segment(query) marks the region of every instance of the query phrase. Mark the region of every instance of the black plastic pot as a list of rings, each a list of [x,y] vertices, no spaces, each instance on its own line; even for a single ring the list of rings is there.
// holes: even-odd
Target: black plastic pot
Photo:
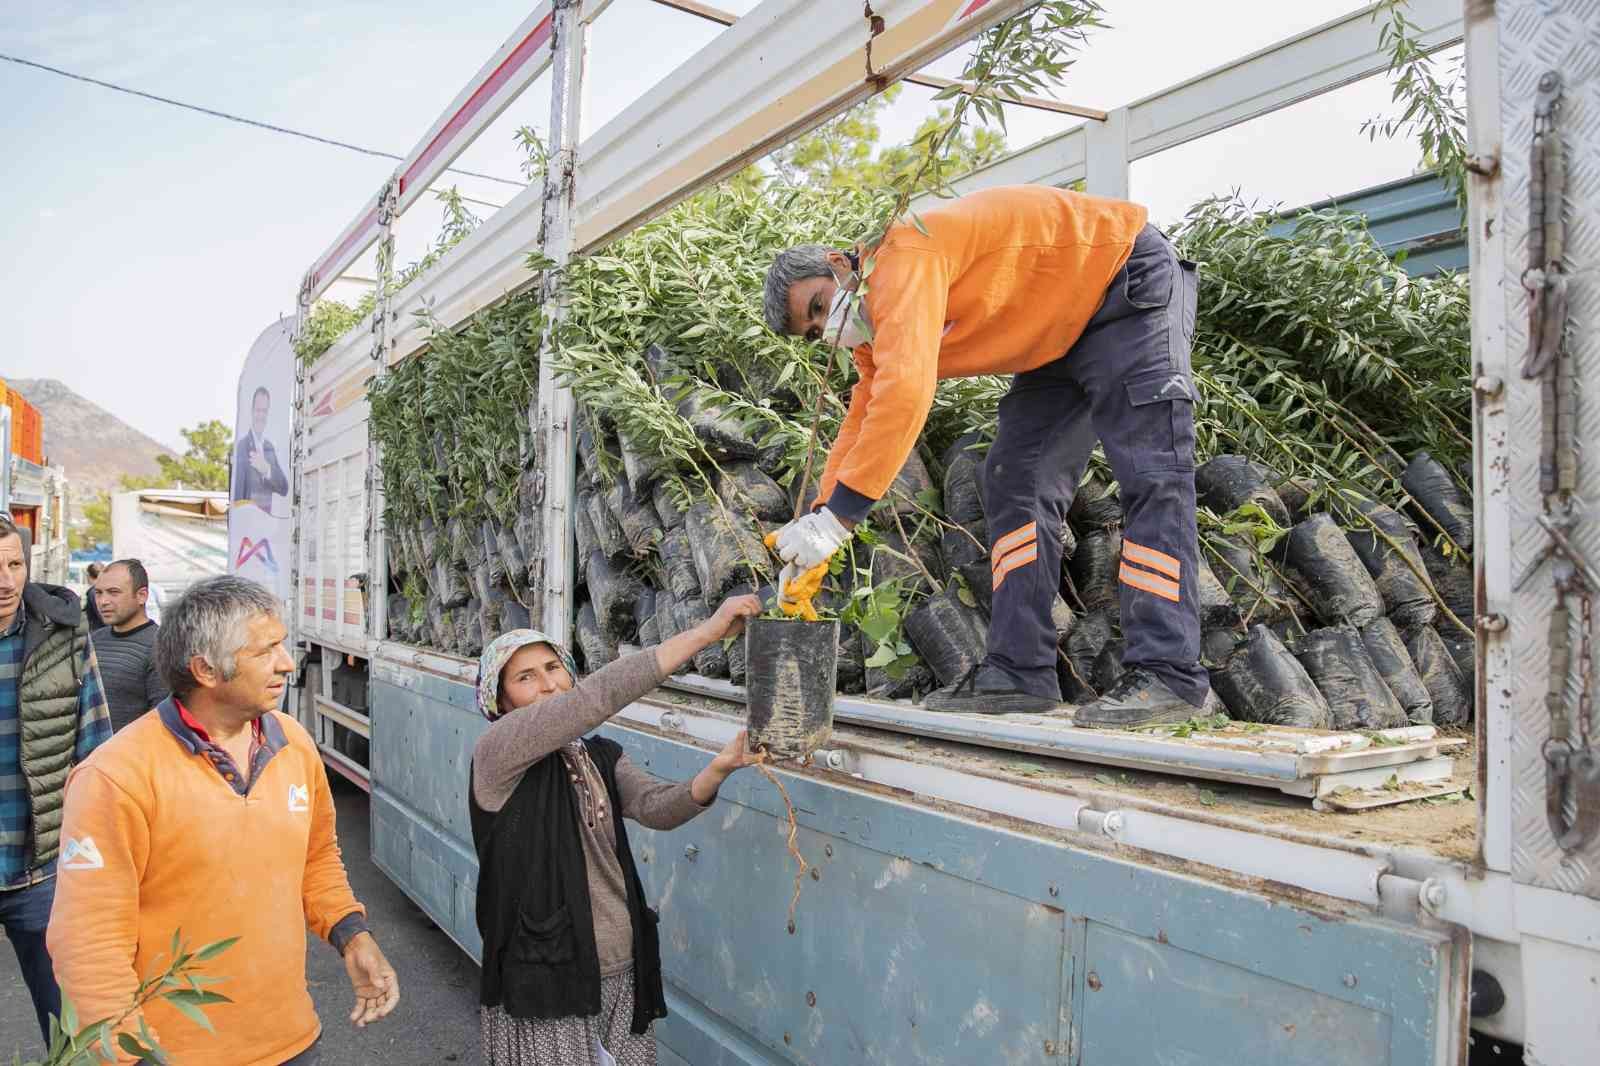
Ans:
[[[751,619],[746,628],[746,677],[749,741],[752,748],[765,748],[775,760],[802,760],[827,743],[831,733],[836,680],[839,625],[836,621],[808,622],[783,619]]]

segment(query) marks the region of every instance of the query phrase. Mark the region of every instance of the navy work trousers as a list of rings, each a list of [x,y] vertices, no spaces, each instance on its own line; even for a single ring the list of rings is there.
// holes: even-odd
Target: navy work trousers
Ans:
[[[1023,691],[1059,700],[1057,635],[1050,612],[1061,580],[1060,529],[1096,442],[1102,443],[1118,484],[1124,516],[1123,550],[1119,566],[1121,623],[1126,643],[1124,668],[1147,667],[1176,694],[1199,707],[1210,685],[1201,664],[1197,590],[1198,545],[1194,480],[1195,394],[1190,362],[1197,298],[1196,266],[1180,260],[1170,242],[1153,226],[1146,226],[1081,337],[1063,357],[1017,376],[999,406],[997,438],[987,457],[983,489],[995,585],[986,661],[1011,677]]]

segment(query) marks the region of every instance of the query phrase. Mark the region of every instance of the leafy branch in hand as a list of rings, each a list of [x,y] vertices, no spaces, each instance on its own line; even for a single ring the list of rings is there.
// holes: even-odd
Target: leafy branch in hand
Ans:
[[[214,959],[237,943],[237,937],[211,942],[192,952],[182,942],[181,931],[173,932],[169,963],[161,972],[150,975],[140,983],[128,1007],[120,1015],[81,1026],[72,1003],[64,998],[61,1015],[50,1019],[50,1035],[45,1059],[24,1061],[18,1052],[13,1059],[13,1066],[89,1066],[117,1061],[118,1052],[164,1066],[171,1061],[142,1016],[146,1007],[158,1001],[165,1002],[209,1032],[215,1032],[203,1009],[207,1006],[232,1002],[226,995],[207,989],[222,979],[201,973],[200,964]],[[137,1026],[130,1031],[122,1028],[137,1017]]]

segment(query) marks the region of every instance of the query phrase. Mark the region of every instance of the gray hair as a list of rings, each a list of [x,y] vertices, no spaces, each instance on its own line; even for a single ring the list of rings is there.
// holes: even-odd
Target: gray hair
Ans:
[[[238,654],[246,644],[248,623],[260,615],[279,616],[280,604],[271,592],[259,583],[228,574],[204,580],[189,587],[173,606],[165,609],[154,649],[155,664],[172,694],[181,698],[200,686],[190,667],[192,658],[200,657],[218,671],[225,682],[235,676]]]
[[[765,277],[763,311],[766,324],[775,333],[784,334],[789,332],[789,300],[791,287],[797,282],[816,277],[834,277],[827,260],[830,249],[823,245],[812,244],[793,247],[781,252],[776,256]]]

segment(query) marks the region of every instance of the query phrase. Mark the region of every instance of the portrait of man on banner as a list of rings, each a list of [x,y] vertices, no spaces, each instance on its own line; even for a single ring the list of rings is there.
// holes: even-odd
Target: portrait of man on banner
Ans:
[[[271,392],[264,384],[255,388],[251,396],[248,426],[242,427],[236,438],[231,483],[231,495],[234,502],[250,502],[271,514],[273,496],[286,496],[289,491],[288,480],[268,430],[271,407]]]

